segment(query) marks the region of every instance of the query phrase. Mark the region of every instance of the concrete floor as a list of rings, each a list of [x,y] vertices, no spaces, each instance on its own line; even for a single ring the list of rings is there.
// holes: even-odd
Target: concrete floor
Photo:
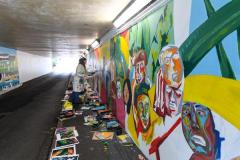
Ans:
[[[51,146],[53,131],[51,128],[56,126],[57,120],[56,118],[60,108],[60,101],[63,96],[68,79],[68,76],[63,76],[50,74],[31,81],[19,88],[5,95],[0,96],[0,156],[0,160],[42,160],[47,159],[47,155],[49,154],[49,149]]]
[[[80,143],[76,145],[76,151],[78,155],[79,153],[79,160],[139,160],[138,156],[139,154],[143,156],[143,153],[139,150],[135,144],[132,145],[134,146],[124,146],[118,142],[118,141],[116,137],[116,132],[113,139],[104,141],[105,140],[96,140],[98,141],[92,140],[92,139],[94,132],[95,131],[99,131],[98,127],[85,126],[84,123],[84,116],[90,115],[88,114],[93,112],[89,111],[84,111],[82,116],[76,116],[76,118],[67,120],[62,122],[59,127],[65,127],[76,126],[79,136],[77,137],[79,142]],[[107,144],[107,146],[105,146],[105,141]],[[104,148],[107,147],[106,149]]]

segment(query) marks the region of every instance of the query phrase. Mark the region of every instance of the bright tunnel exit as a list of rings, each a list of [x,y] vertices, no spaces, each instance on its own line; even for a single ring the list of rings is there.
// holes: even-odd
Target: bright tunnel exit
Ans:
[[[68,55],[63,55],[55,57],[53,57],[53,72],[59,74],[75,73],[77,65],[78,65],[80,54],[69,55],[67,54]]]

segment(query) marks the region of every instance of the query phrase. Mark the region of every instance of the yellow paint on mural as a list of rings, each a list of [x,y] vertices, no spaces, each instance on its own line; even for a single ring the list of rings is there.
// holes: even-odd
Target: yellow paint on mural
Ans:
[[[129,65],[129,55],[130,55],[129,51],[129,47],[127,42],[126,39],[124,39],[121,35],[120,37],[120,45],[121,43],[120,47],[122,54],[125,60],[127,65]]]
[[[155,51],[152,47],[151,49],[151,53],[153,57],[154,63],[156,63],[158,59],[159,53],[156,52],[158,51]]]
[[[228,121],[233,125],[239,129],[240,129],[240,81],[225,78],[213,76],[205,75],[196,75],[192,76],[188,76],[186,79],[185,77],[184,97],[184,101],[190,101],[199,103],[205,105]]]
[[[129,44],[129,31],[127,31],[125,38],[127,44]]]
[[[128,126],[128,130],[131,135],[131,136],[133,140],[136,144],[136,145],[140,145],[139,144],[136,131],[134,121],[132,110],[133,109],[131,109],[127,119]]]
[[[117,36],[114,36],[113,39],[114,43],[118,42],[117,41]]]
[[[102,58],[105,57],[105,60],[110,60],[110,41],[106,41],[100,48],[100,59],[104,59]]]
[[[152,121],[151,124],[153,124],[153,122],[159,124],[162,122],[162,118],[159,117],[153,109],[154,102],[155,90],[156,87],[154,83],[148,92],[151,103],[150,111],[151,121]]]

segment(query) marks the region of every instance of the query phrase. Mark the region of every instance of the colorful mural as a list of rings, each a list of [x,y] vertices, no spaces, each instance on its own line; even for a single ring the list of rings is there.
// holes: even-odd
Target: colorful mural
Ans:
[[[191,155],[191,159],[218,159],[220,158],[221,144],[221,140],[224,140],[224,138],[221,139],[219,136],[219,131],[215,130],[215,126],[212,114],[210,109],[200,104],[193,103],[189,102],[188,102],[183,105],[182,112],[182,126],[184,135],[186,139],[186,140],[193,151],[194,152],[192,156]]]
[[[156,82],[156,89],[155,98],[154,109],[157,113],[160,116],[164,118],[165,116],[169,116],[171,117],[179,114],[180,112],[182,102],[183,90],[184,81],[183,66],[178,50],[178,48],[174,46],[167,46],[162,49],[162,50],[159,56],[160,69],[157,73]]]
[[[19,84],[19,77],[17,63],[16,56],[16,52],[14,49],[10,49],[2,47],[0,47],[0,94],[4,93],[8,91],[14,87],[18,86]]]
[[[121,124],[148,159],[185,160],[231,160],[240,156],[240,113],[240,72],[240,1],[222,0],[224,1],[204,0],[195,1],[191,0],[169,0],[166,4],[130,28],[112,38],[96,50],[93,58],[100,63],[99,70],[103,70],[103,83],[106,88],[108,103],[112,108]],[[181,29],[183,25],[191,30]],[[190,18],[180,17],[184,15]]]

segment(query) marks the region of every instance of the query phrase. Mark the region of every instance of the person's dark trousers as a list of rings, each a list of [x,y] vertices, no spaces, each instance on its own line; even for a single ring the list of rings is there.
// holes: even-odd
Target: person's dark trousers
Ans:
[[[75,92],[73,91],[70,97],[70,101],[72,102],[74,109],[79,109],[80,100],[79,96],[85,94],[86,91],[85,90],[81,92]]]
[[[81,93],[82,92],[75,92],[73,91],[70,97],[70,101],[72,102],[74,109],[76,109],[78,107],[80,99],[79,96]]]

